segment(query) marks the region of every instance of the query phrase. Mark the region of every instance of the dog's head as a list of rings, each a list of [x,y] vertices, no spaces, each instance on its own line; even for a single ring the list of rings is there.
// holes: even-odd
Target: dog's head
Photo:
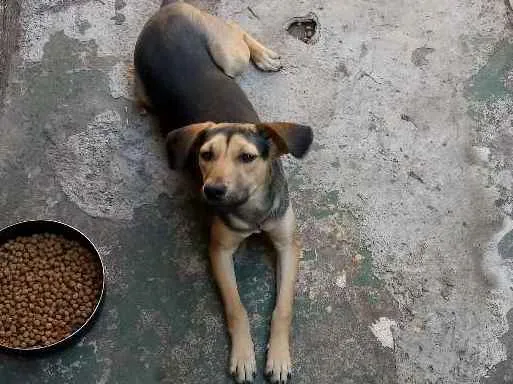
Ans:
[[[167,146],[170,165],[172,169],[184,169],[190,160],[199,166],[203,181],[202,194],[209,204],[230,206],[243,204],[255,193],[265,187],[267,181],[270,174],[272,160],[282,155],[289,153],[295,157],[300,158],[306,154],[313,140],[313,135],[311,127],[289,123],[272,123],[250,124],[226,123],[217,124],[210,122],[188,125],[172,132],[167,135]]]

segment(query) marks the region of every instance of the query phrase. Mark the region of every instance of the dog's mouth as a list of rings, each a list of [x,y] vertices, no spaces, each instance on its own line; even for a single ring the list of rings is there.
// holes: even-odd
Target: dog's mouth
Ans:
[[[239,198],[241,197],[236,197],[226,196],[220,199],[215,199],[207,197],[203,192],[202,194],[202,198],[209,206],[221,208],[235,208],[245,204],[248,201],[249,197]]]

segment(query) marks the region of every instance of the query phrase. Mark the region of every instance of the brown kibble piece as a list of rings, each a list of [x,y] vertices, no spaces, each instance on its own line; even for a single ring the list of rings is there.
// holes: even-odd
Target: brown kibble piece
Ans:
[[[28,348],[53,344],[66,337],[83,323],[91,314],[97,303],[101,288],[101,268],[87,248],[81,247],[78,243],[53,234],[37,234],[29,237],[19,237],[0,245],[0,345],[17,348]]]

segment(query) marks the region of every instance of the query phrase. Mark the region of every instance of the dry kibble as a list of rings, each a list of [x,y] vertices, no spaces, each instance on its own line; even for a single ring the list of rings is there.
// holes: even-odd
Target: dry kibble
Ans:
[[[96,305],[101,289],[101,268],[86,248],[81,247],[78,243],[53,234],[37,234],[29,237],[19,237],[0,245],[0,345],[17,348],[30,348],[49,345],[59,341],[75,331],[91,314]]]

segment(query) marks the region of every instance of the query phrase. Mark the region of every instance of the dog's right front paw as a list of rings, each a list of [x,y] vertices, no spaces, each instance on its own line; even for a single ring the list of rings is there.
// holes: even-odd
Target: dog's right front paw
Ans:
[[[253,61],[258,68],[263,71],[270,71],[274,72],[282,69],[281,57],[273,51],[267,48],[263,47],[259,52],[255,52],[253,56]]]
[[[232,343],[232,348],[230,366],[230,371],[237,383],[252,383],[256,373],[256,363],[253,343],[249,334],[242,337],[233,338]]]

